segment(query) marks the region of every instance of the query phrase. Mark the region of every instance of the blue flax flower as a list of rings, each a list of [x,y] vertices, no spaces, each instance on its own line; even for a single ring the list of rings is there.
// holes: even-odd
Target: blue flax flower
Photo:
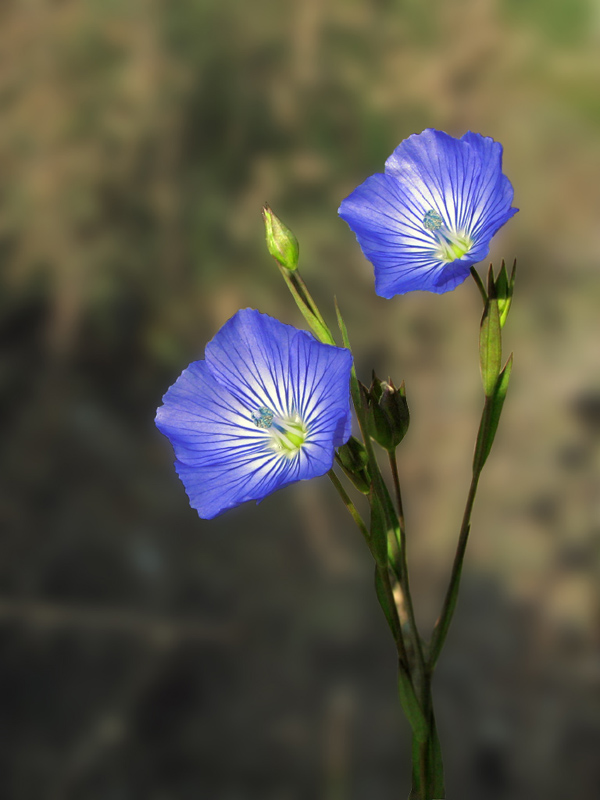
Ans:
[[[492,236],[519,210],[512,207],[513,189],[509,180],[502,172],[502,146],[491,138],[470,132],[458,139],[440,131],[429,129],[413,135],[400,144],[386,162],[385,173],[372,175],[341,203],[339,214],[351,227],[365,255],[374,265],[376,293],[385,298],[415,290],[443,293],[453,289],[466,279],[472,266],[487,256]]]
[[[311,335],[251,309],[237,311],[206,347],[205,359],[191,363],[166,393],[156,416],[157,427],[171,440],[176,456],[175,466],[192,505],[202,518],[209,519],[248,500],[259,501],[276,490],[292,482],[322,475],[332,467],[335,448],[345,443],[350,435],[349,385],[352,357],[348,350],[320,343]]]

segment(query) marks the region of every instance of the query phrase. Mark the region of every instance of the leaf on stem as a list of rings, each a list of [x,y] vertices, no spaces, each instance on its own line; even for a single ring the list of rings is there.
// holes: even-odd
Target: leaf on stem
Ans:
[[[513,354],[511,354],[499,376],[492,396],[486,398],[486,405],[479,431],[476,445],[473,468],[475,474],[480,473],[489,455],[497,430],[509,383],[513,362]]]
[[[338,324],[342,337],[343,344],[347,349],[351,349],[346,325],[341,314],[337,300],[337,297],[334,296],[334,302],[337,320]]]

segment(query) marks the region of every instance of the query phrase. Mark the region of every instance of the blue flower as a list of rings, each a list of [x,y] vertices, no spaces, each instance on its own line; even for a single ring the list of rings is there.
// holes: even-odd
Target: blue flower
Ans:
[[[502,172],[502,146],[491,138],[469,132],[458,140],[441,131],[427,129],[421,133],[412,135],[400,144],[386,162],[385,173],[372,175],[342,202],[338,212],[355,233],[364,254],[374,264],[376,293],[385,298],[415,290],[443,293],[453,289],[466,279],[472,266],[487,256],[492,236],[519,210],[512,207],[513,189],[509,180]]]
[[[323,475],[332,467],[335,448],[345,443],[350,435],[349,385],[352,357],[348,350],[320,343],[311,335],[251,309],[237,311],[206,347],[205,359],[189,365],[165,395],[156,416],[156,426],[171,440],[176,456],[175,466],[192,505],[202,518],[209,519],[248,500],[258,501],[291,482]]]

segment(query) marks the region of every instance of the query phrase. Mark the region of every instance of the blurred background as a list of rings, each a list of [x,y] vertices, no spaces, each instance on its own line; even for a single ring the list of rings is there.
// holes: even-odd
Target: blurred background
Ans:
[[[491,258],[519,259],[518,288],[505,339],[517,356],[500,435],[482,478],[457,616],[436,676],[435,691],[450,800],[594,800],[600,796],[600,500],[598,489],[600,426],[600,6],[593,0],[281,0],[4,0],[0,6],[0,388],[2,443],[0,455],[0,797],[14,800],[388,800],[408,795],[410,738],[396,699],[394,650],[373,592],[371,559],[326,479],[302,483],[208,523],[197,519],[174,472],[170,447],[152,423],[166,388],[237,308],[251,306],[300,327],[303,323],[265,248],[260,210],[266,200],[300,238],[302,274],[331,322],[334,292],[348,322],[360,376],[367,382],[372,368],[406,382],[413,423],[400,455],[415,600],[424,630],[431,629],[443,595],[464,503],[481,400],[477,355],[480,300],[472,280],[446,296],[417,293],[387,301],[374,296],[372,271],[336,210],[342,198],[376,170],[404,137],[430,126],[461,136],[468,128],[501,140],[520,212],[494,240]]]

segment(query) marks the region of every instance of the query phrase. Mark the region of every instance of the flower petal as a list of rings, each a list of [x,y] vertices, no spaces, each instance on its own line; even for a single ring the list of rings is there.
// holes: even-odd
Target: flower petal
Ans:
[[[511,207],[514,197],[514,190],[509,180],[502,172],[502,145],[491,138],[468,132],[460,140],[470,146],[474,158],[479,158],[479,175],[474,184],[470,197],[471,215],[468,221],[468,226],[475,243],[470,255],[476,263],[487,256],[491,239],[504,224],[517,213],[519,209]]]
[[[242,309],[226,322],[206,347],[205,358],[216,380],[225,387],[249,409],[266,406],[278,415],[288,415],[291,410],[291,378],[289,366],[290,345],[298,330],[254,309]]]

